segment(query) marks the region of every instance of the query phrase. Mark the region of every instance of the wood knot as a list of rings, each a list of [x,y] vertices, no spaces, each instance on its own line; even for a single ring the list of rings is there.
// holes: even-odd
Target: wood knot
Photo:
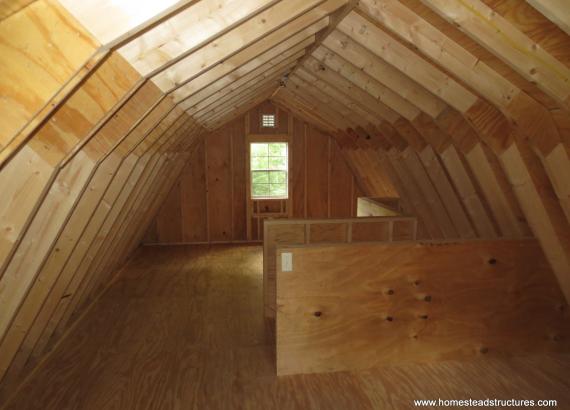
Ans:
[[[430,295],[426,295],[424,298],[425,303],[426,302],[430,302],[432,301],[432,297]]]
[[[394,293],[395,293],[393,289],[388,289],[386,293],[389,295],[394,295]]]
[[[428,315],[420,315],[419,318],[423,320],[427,320],[428,319]]]
[[[387,316],[386,318],[386,322],[387,321],[391,322],[395,319],[391,316]]]
[[[322,312],[320,311],[316,311],[315,313],[314,311],[314,316],[316,317],[320,317],[322,316]]]
[[[497,259],[493,258],[491,258],[488,260],[488,264],[492,265],[496,265],[497,263]]]
[[[481,348],[480,349],[480,353],[485,354],[487,354],[489,350],[487,347],[483,347]]]

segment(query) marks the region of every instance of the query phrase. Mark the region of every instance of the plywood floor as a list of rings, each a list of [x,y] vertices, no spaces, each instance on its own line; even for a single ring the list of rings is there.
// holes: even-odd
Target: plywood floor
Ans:
[[[278,378],[274,376],[273,351],[262,317],[261,248],[256,246],[144,247],[144,254],[131,263],[122,279],[115,284],[93,308],[38,372],[29,381],[9,405],[8,409],[138,409],[414,409],[412,400],[437,398],[450,399],[478,398],[557,399],[561,410],[570,408],[570,356],[557,355],[510,359],[482,358],[466,362],[449,362],[426,365],[401,365],[354,373],[296,376]]]

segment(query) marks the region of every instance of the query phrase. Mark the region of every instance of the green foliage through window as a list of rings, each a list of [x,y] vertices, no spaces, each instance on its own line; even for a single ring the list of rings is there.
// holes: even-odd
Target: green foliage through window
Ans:
[[[287,143],[252,143],[250,152],[251,158],[251,176],[252,198],[288,198],[288,148]]]

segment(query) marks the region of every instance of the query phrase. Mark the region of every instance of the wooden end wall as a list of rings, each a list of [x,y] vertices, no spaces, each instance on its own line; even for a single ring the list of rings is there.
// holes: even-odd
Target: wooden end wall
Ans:
[[[204,137],[188,162],[179,181],[170,193],[148,231],[144,243],[188,243],[262,240],[263,233],[261,220],[265,219],[264,213],[280,217],[305,218],[343,218],[356,216],[356,198],[363,195],[358,181],[345,161],[335,140],[307,122],[267,101],[215,132]],[[286,201],[248,201],[246,149],[248,136],[264,136],[286,135],[290,142],[290,199]],[[276,113],[278,127],[274,130],[259,128],[259,118],[262,113]],[[394,196],[394,192],[387,192],[385,196]]]
[[[537,240],[511,240],[471,241],[454,243],[426,242],[317,245],[278,249],[278,262],[283,252],[292,252],[292,272],[283,272],[277,262],[277,374],[314,373],[369,368],[389,363],[422,362],[456,359],[482,355],[516,355],[547,351],[568,351],[570,347],[570,316],[562,293]]]

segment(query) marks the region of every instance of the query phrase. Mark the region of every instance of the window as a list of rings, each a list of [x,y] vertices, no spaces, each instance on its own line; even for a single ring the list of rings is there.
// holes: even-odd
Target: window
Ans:
[[[275,128],[276,125],[275,120],[275,115],[273,114],[262,114],[261,119],[261,126],[267,128]]]
[[[288,144],[283,142],[277,143],[251,143],[250,149],[251,167],[251,192],[252,198],[278,198],[283,199],[288,197]]]

